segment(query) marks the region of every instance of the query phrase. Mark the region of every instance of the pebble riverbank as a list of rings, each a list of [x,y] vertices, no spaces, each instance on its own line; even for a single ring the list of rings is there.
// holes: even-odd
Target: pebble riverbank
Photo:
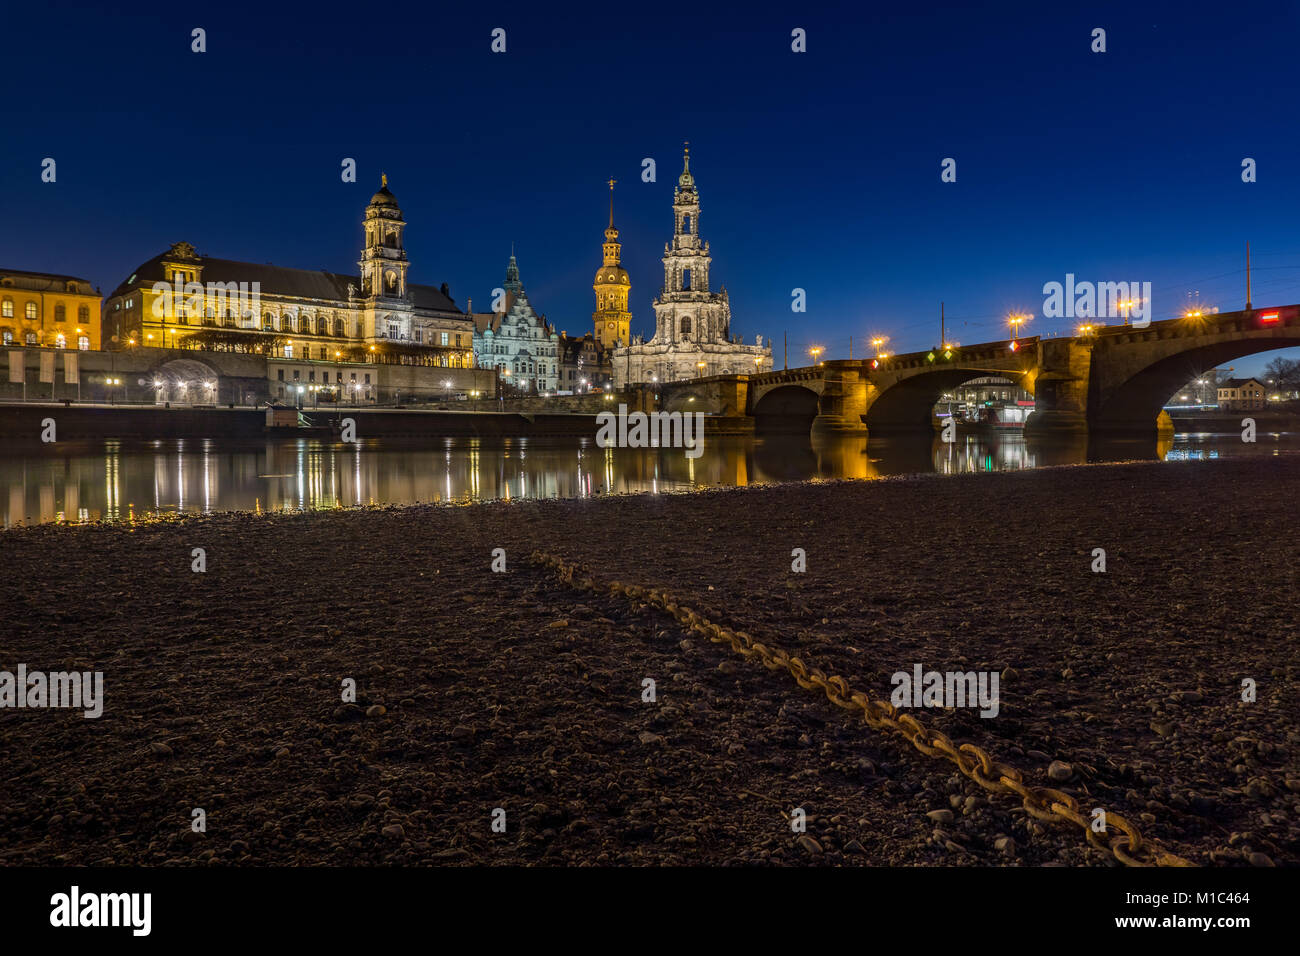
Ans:
[[[105,714],[0,708],[0,864],[593,864],[1115,865],[1074,827],[1045,824],[899,739],[877,734],[789,679],[682,631],[667,615],[617,597],[576,592],[527,559],[537,549],[583,565],[599,578],[669,588],[710,619],[784,648],[878,698],[889,696],[892,674],[914,668],[999,673],[999,716],[931,708],[918,715],[931,727],[983,747],[1036,782],[1122,814],[1171,851],[1203,865],[1282,865],[1300,862],[1300,720],[1296,613],[1299,458],[1049,468],[1018,473],[818,483],[671,495],[258,516],[235,514],[134,525],[38,526],[0,532],[0,670],[102,670]],[[491,573],[493,548],[506,549],[506,573]],[[806,573],[790,572],[794,548],[806,551]],[[806,833],[790,828],[794,807],[807,813]],[[192,548],[205,549],[206,572],[192,571]],[[358,685],[356,703],[340,700],[345,678]],[[492,832],[493,809],[505,809],[506,832]],[[194,808],[206,812],[206,833],[191,829]],[[1106,550],[1106,573],[1093,573],[1095,548]],[[1243,679],[1255,681],[1257,700],[1242,702]],[[656,702],[643,702],[644,679],[655,681]]]

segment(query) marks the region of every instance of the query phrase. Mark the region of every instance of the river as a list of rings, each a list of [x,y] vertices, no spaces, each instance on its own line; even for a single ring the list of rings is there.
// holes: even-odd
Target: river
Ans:
[[[180,513],[255,512],[418,503],[456,503],[527,498],[573,498],[637,492],[664,493],[772,482],[872,478],[906,474],[1017,470],[1090,461],[1159,458],[1169,462],[1300,452],[1300,432],[1259,433],[1256,443],[1244,443],[1240,434],[1178,434],[1156,447],[1137,444],[1033,443],[1016,436],[961,436],[951,444],[928,438],[843,438],[818,441],[796,438],[713,438],[705,444],[702,456],[689,460],[680,449],[598,449],[592,439],[496,439],[380,440],[352,444],[310,439],[57,442],[49,445],[11,445],[0,464],[0,503],[4,527],[31,523],[146,519]]]

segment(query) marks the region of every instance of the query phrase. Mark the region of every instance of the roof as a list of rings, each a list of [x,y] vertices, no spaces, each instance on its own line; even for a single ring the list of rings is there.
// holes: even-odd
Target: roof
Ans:
[[[1231,378],[1218,382],[1218,388],[1240,388],[1252,382],[1263,389],[1263,384],[1254,378],[1247,378],[1243,379],[1237,378]]]
[[[90,280],[77,276],[10,269],[0,269],[0,279],[11,277],[32,280],[45,280],[63,283],[71,281],[83,283],[91,290],[95,288]]]
[[[259,283],[262,294],[304,298],[347,301],[349,283],[360,291],[361,283],[359,276],[336,274],[321,270],[308,270],[199,256],[195,261],[202,269],[203,282],[230,282]],[[111,293],[110,298],[165,280],[162,264],[164,260],[177,260],[170,250],[154,257],[139,266],[128,281],[123,282]],[[439,311],[460,312],[453,299],[443,294],[439,287],[408,283],[416,308]]]

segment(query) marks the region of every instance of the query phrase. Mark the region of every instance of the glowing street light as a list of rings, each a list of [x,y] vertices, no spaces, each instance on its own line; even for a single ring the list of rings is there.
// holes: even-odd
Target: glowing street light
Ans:
[[[824,347],[813,347],[809,349],[813,359],[814,365],[818,364],[818,356],[824,351]]]
[[[1008,322],[1011,328],[1013,341],[1018,338],[1018,334],[1023,324],[1030,320],[1030,316],[1023,314],[1013,314],[1008,317]]]

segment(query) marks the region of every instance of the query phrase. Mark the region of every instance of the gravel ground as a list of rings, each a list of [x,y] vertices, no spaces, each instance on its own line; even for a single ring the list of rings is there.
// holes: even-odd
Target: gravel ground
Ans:
[[[0,864],[590,864],[1115,865],[1074,827],[1038,823],[1012,798],[990,794],[898,738],[874,732],[792,681],[683,631],[661,611],[571,589],[526,559],[537,548],[583,564],[599,578],[670,588],[707,617],[784,648],[882,699],[896,670],[993,670],[1002,675],[999,716],[932,708],[918,715],[931,727],[984,747],[1037,782],[1123,814],[1166,847],[1202,865],[1284,865],[1300,861],[1300,720],[1295,611],[1298,458],[1253,460],[1070,467],[1020,473],[805,484],[676,495],[259,516],[235,514],[131,526],[29,527],[0,533],[0,670],[103,670],[106,702],[101,719],[56,710],[0,710]],[[792,548],[806,549],[807,573],[791,573]],[[507,550],[507,572],[488,570],[496,547]],[[807,833],[791,832],[793,808],[807,812]],[[344,678],[357,681],[356,704],[340,700]],[[194,547],[206,549],[206,573],[190,570]],[[1256,680],[1258,700],[1242,703],[1241,681]],[[1094,548],[1106,549],[1106,573],[1091,572]],[[193,809],[206,811],[207,832],[191,830]],[[505,810],[505,833],[492,832],[493,809]],[[655,680],[657,701],[643,702],[643,679]]]

